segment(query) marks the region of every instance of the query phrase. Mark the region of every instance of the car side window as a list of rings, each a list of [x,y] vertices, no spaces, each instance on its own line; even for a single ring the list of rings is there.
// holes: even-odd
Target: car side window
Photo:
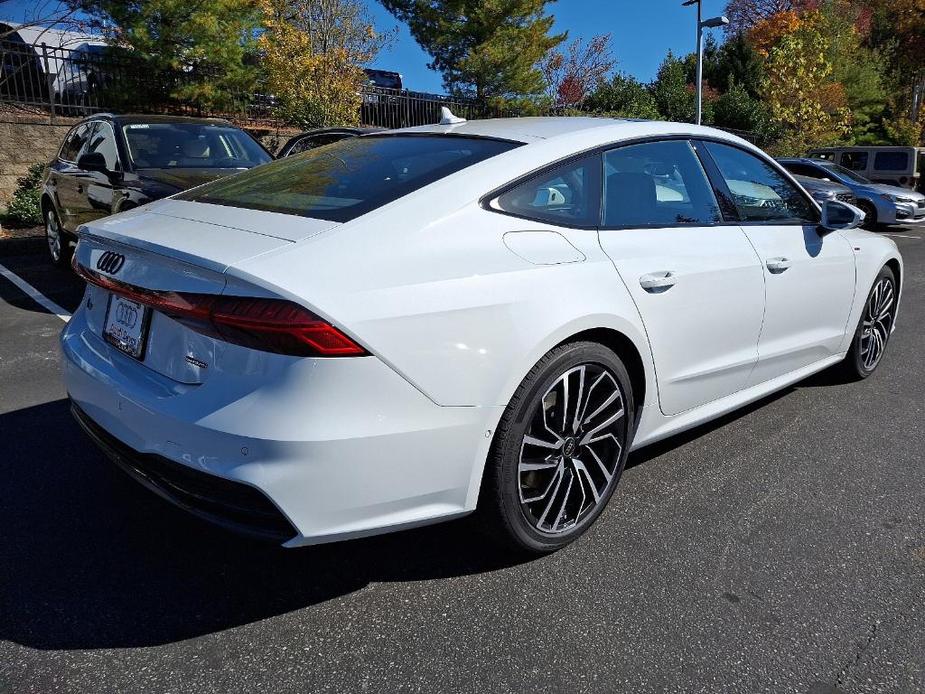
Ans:
[[[859,151],[857,152],[842,152],[840,159],[840,164],[849,169],[856,171],[866,171],[868,164],[868,152]]]
[[[804,164],[794,163],[788,163],[783,165],[791,174],[798,175],[818,179],[826,178],[825,172],[816,167]]]
[[[712,225],[722,220],[719,206],[700,161],[687,140],[667,140],[620,147],[604,153],[604,174],[603,226],[611,228],[644,227],[660,227],[682,225]]]
[[[95,128],[90,136],[89,141],[83,153],[88,153],[97,152],[103,155],[106,162],[107,170],[114,171],[120,170],[117,146],[114,132],[110,124],[104,121],[97,121]]]
[[[819,223],[818,212],[801,190],[775,168],[755,155],[733,146],[714,142],[705,142],[706,146],[732,195],[742,220],[748,222]]]
[[[519,185],[498,197],[494,204],[498,209],[520,216],[546,223],[580,226],[596,226],[599,222],[600,194],[600,156],[594,154],[546,172]]]
[[[874,169],[880,171],[906,171],[909,165],[909,153],[901,151],[887,151],[885,152],[876,152],[874,160]]]
[[[289,156],[297,154],[341,140],[349,136],[341,134],[331,134],[327,135],[313,136],[302,138],[294,143],[290,152]]]
[[[86,142],[93,124],[94,123],[84,123],[78,125],[70,131],[66,138],[59,155],[60,159],[70,162],[75,162],[79,154]]]

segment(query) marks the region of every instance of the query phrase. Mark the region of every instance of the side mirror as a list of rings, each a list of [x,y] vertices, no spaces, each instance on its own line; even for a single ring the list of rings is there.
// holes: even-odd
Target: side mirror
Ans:
[[[91,152],[81,155],[78,159],[76,167],[84,171],[109,174],[104,156],[99,152]]]
[[[830,231],[858,228],[864,220],[865,215],[863,211],[856,207],[847,203],[836,200],[828,200],[822,204],[822,220],[820,225],[823,230]]]

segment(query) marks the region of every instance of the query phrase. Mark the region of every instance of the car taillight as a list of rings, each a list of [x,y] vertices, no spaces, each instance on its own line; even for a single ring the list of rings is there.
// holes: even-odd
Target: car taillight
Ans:
[[[259,350],[297,356],[332,357],[367,356],[367,351],[335,327],[303,307],[285,299],[258,298],[149,290],[105,277],[74,262],[74,268],[88,282],[164,313],[195,330],[232,343]]]

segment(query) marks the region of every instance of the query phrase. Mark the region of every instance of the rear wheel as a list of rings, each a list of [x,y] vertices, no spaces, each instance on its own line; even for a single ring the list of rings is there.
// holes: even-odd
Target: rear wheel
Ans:
[[[843,366],[848,375],[859,380],[870,376],[880,363],[892,331],[897,302],[897,286],[894,274],[888,267],[883,267],[877,277],[871,289],[860,320]]]
[[[66,237],[56,213],[52,207],[47,206],[44,213],[45,221],[45,235],[50,258],[52,263],[60,267],[66,267],[70,262],[72,249],[68,240]]]
[[[612,495],[623,470],[632,435],[634,405],[629,376],[617,354],[597,343],[577,342],[557,347],[542,358],[520,385],[502,417],[487,464],[480,510],[491,534],[518,549],[536,553],[551,552],[572,542],[592,524],[603,510]]]

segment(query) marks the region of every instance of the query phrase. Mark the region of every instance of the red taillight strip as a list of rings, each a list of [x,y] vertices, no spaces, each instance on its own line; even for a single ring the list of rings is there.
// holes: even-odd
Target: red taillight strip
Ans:
[[[287,300],[150,290],[102,275],[81,265],[75,260],[73,264],[75,272],[89,283],[162,312],[179,320],[192,329],[221,338],[226,341],[270,352],[302,356],[339,357],[368,355],[367,351],[342,332],[301,306]]]

